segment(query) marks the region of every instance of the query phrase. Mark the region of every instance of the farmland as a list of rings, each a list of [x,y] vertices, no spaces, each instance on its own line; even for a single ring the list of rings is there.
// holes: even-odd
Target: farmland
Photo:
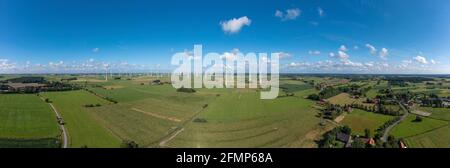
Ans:
[[[109,103],[87,92],[83,91],[69,91],[67,92],[51,92],[41,94],[45,97],[50,99],[61,114],[64,119],[66,123],[65,125],[68,131],[70,147],[118,147],[121,141],[110,132],[102,126],[94,116],[94,115],[89,112],[84,105],[89,104],[98,104],[105,105]]]
[[[0,94],[0,146],[17,146],[40,147],[57,146],[59,145],[54,143],[58,141],[59,131],[54,113],[48,105],[36,95],[30,94],[19,95],[9,94],[4,95]],[[25,143],[18,143],[23,142]]]
[[[63,81],[68,84],[80,86],[80,89],[66,91],[40,92],[42,99],[34,94],[0,94],[2,119],[0,144],[7,143],[22,147],[45,146],[60,147],[53,141],[61,139],[55,115],[44,99],[53,104],[62,117],[68,136],[69,147],[75,148],[86,147],[90,148],[119,147],[125,142],[133,142],[142,147],[289,147],[319,147],[324,134],[340,126],[346,126],[352,130],[350,136],[357,138],[365,135],[366,129],[379,134],[392,120],[405,113],[392,95],[415,94],[414,89],[421,93],[411,97],[419,100],[426,90],[425,83],[406,87],[392,86],[386,81],[378,79],[352,81],[338,76],[332,77],[315,76],[281,77],[280,82],[280,92],[278,98],[270,100],[259,99],[261,90],[248,88],[242,89],[233,88],[221,89],[198,88],[191,92],[178,91],[169,84],[169,78],[140,75],[132,75],[120,78],[111,78],[107,81],[97,75],[77,76],[75,80]],[[418,122],[415,114],[410,114],[405,120],[394,126],[388,134],[398,138],[402,138],[407,145],[413,147],[449,147],[445,142],[448,128],[448,108],[425,107],[415,104],[409,108],[430,112],[432,116],[424,117]],[[326,100],[310,99],[310,95],[317,95],[323,92],[331,92]],[[74,76],[62,75],[45,77],[57,82]],[[339,111],[334,118],[323,118],[324,113],[334,113]],[[337,148],[348,146],[345,142],[335,142]],[[40,119],[25,123],[30,117]],[[160,84],[153,83],[154,80],[160,80]],[[332,109],[326,108],[333,104]],[[391,87],[393,92],[388,92]],[[17,109],[12,111],[7,109]]]
[[[392,116],[383,115],[365,111],[357,109],[355,109],[349,114],[345,115],[345,116],[344,120],[339,124],[351,126],[350,127],[353,129],[352,133],[358,135],[364,135],[364,129],[368,129],[373,132],[382,125],[386,122],[393,118]]]
[[[406,142],[410,147],[415,148],[427,148],[425,147],[432,148],[445,148],[450,146],[450,136],[449,134],[450,130],[450,126],[444,126],[446,127],[439,128],[433,131],[418,135],[407,138],[406,137]]]
[[[424,118],[423,121],[417,122],[419,121],[415,121],[416,117],[415,115],[410,115],[406,120],[393,129],[392,134],[393,135],[397,137],[408,137],[421,134],[434,129],[444,126],[448,124],[448,122],[434,119],[430,118]]]

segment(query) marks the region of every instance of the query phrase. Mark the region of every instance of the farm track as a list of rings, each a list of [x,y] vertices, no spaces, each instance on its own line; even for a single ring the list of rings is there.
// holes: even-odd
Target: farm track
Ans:
[[[68,148],[68,135],[66,130],[63,124],[58,123],[58,124],[60,127],[61,133],[62,131],[63,143],[62,148]],[[60,114],[53,104],[52,103],[48,103],[52,109],[54,111],[57,118],[62,120],[62,118]],[[44,101],[45,101],[43,97],[39,97]]]
[[[167,120],[175,122],[181,122],[181,120],[177,118],[165,116],[149,112],[139,109],[135,108],[131,108],[131,110],[145,114],[152,116],[156,118]]]

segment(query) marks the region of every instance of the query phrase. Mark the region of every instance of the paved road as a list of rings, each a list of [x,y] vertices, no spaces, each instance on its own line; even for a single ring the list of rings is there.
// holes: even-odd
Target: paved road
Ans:
[[[400,120],[399,120],[396,122],[387,127],[384,132],[382,137],[381,138],[382,141],[385,142],[386,142],[390,132],[393,128],[407,118],[409,114],[409,110],[405,108],[403,104],[401,102],[397,101],[399,105],[403,110],[406,113],[402,116],[401,116]]]

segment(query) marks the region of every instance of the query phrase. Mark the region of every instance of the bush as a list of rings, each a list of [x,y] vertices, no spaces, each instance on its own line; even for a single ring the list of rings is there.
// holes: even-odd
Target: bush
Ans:
[[[190,88],[186,88],[182,87],[182,88],[177,89],[177,92],[194,93],[196,92],[194,89]]]
[[[193,120],[193,122],[200,123],[205,123],[208,121],[206,119],[202,118],[197,118]]]
[[[135,141],[129,140],[123,140],[120,146],[122,148],[138,148],[139,146]]]
[[[413,121],[415,122],[419,122],[423,121],[423,118],[420,116],[416,116],[415,120]]]

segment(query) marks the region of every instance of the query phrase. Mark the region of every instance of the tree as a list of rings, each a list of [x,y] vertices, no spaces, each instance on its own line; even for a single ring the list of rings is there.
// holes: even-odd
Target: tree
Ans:
[[[358,138],[351,144],[352,149],[353,148],[365,148],[366,147],[365,143],[362,139]]]
[[[366,128],[364,131],[366,139],[367,138],[371,138],[372,134],[371,136],[371,131],[370,130]]]
[[[343,134],[344,133],[350,135],[352,130],[351,129],[348,125],[344,125],[346,126],[343,126],[341,130]]]
[[[123,140],[120,146],[122,148],[137,148],[139,147],[137,143],[135,141],[129,140]]]
[[[415,120],[413,121],[416,122],[421,122],[423,120],[421,116],[416,116]]]

